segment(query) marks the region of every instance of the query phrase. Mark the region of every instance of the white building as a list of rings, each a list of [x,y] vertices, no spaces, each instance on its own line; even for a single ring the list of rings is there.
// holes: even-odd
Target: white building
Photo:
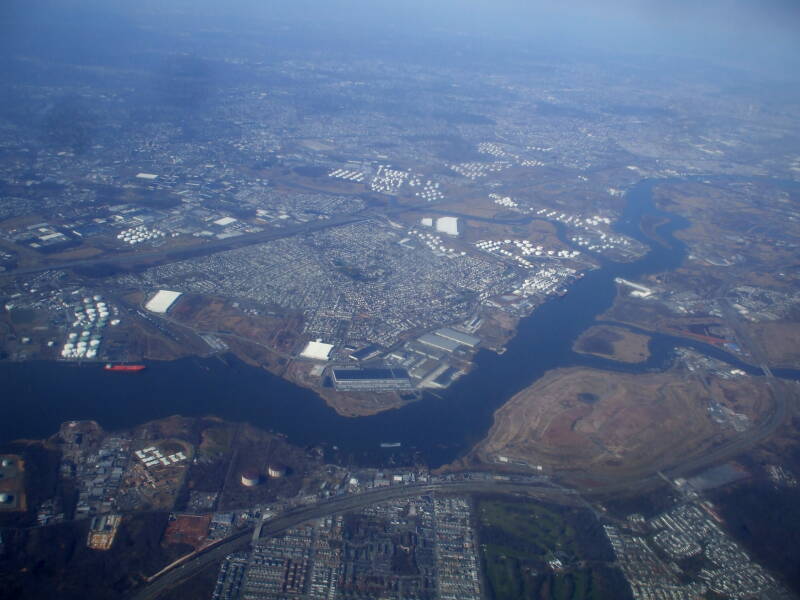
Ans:
[[[301,353],[302,357],[318,360],[327,361],[333,348],[332,344],[323,343],[319,338],[318,340],[309,342]]]
[[[458,225],[458,217],[441,217],[436,220],[436,231],[444,233],[454,236],[459,236]]]
[[[170,291],[166,290],[160,290],[146,303],[145,308],[149,311],[162,314],[167,312],[174,303],[182,294],[181,292]]]

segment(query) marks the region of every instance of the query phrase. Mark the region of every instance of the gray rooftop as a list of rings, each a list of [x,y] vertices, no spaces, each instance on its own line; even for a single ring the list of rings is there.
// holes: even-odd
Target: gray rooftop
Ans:
[[[477,346],[481,340],[476,337],[460,331],[447,327],[435,331],[436,335],[452,340],[464,345],[472,347]]]
[[[454,340],[443,337],[434,333],[429,333],[418,338],[419,342],[423,343],[423,344],[451,352],[457,350],[460,345],[460,343]]]

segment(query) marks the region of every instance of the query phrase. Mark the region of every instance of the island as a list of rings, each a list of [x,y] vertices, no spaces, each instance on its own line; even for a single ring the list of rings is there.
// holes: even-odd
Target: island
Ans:
[[[646,361],[650,354],[648,347],[649,336],[636,333],[622,327],[606,325],[596,325],[585,331],[576,341],[573,348],[576,352],[598,356],[616,361],[630,363],[637,363]]]

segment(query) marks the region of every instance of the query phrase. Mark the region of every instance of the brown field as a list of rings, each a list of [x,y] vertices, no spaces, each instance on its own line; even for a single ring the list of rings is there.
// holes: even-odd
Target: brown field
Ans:
[[[276,353],[256,342],[253,342],[238,338],[219,336],[228,346],[230,351],[241,360],[249,365],[262,368],[278,376],[285,377],[285,371],[289,362],[287,358]]]
[[[191,440],[194,436],[194,430],[196,419],[189,417],[185,417],[178,415],[173,415],[156,421],[152,421],[138,428],[147,439],[160,440],[159,444],[167,441],[171,438],[177,438],[176,443],[182,447],[175,449],[187,452],[191,452],[191,448],[186,449],[184,440]]]
[[[519,318],[503,311],[496,310],[485,315],[484,320],[477,334],[481,339],[483,345],[496,351],[501,350],[515,336]]]
[[[496,463],[499,456],[543,466],[546,470],[558,472],[570,478],[623,479],[666,468],[688,458],[733,435],[733,431],[711,421],[707,409],[709,398],[754,420],[772,403],[769,388],[758,378],[738,378],[734,380],[709,379],[706,383],[678,371],[638,375],[608,372],[585,368],[552,370],[533,385],[519,393],[495,413],[495,422],[488,435],[473,451],[473,459]]]
[[[749,332],[763,350],[770,364],[777,367],[800,368],[800,322],[787,322],[771,321],[758,323],[746,323],[742,325]]]
[[[405,400],[396,392],[375,393],[369,392],[338,392],[329,388],[318,388],[316,390],[329,406],[342,416],[355,417],[370,416],[388,410],[398,408],[410,402],[409,400]]]
[[[718,336],[711,336],[700,333],[694,333],[693,328],[699,331],[705,327],[723,327],[726,323],[721,319],[710,315],[690,316],[680,316],[673,313],[661,304],[641,301],[627,297],[624,293],[618,293],[614,303],[611,308],[597,318],[600,320],[608,320],[630,325],[648,331],[656,332],[714,343],[722,343],[723,339]]]
[[[121,335],[126,332],[129,334],[124,345],[126,357],[141,357],[154,360],[172,360],[190,355],[194,352],[199,353],[200,345],[196,342],[179,344],[167,338],[149,322],[139,319],[128,323],[127,327],[123,330],[114,331],[114,335]]]
[[[475,216],[483,218],[491,218],[507,209],[495,204],[489,199],[485,197],[466,197],[456,194],[457,200],[450,202],[444,202],[438,205],[437,208],[444,211],[451,211],[462,214]]]
[[[758,270],[769,272],[781,265],[796,263],[796,254],[791,246],[780,247],[774,243],[776,232],[791,233],[780,213],[764,210],[751,197],[752,191],[732,185],[724,187],[693,182],[658,186],[654,192],[655,201],[665,209],[689,217],[691,224],[688,228],[676,232],[675,236],[687,242],[692,249],[711,245],[724,256],[733,256],[738,253],[747,256],[750,263],[760,263]],[[776,190],[766,186],[759,189],[757,197],[770,199]],[[747,272],[755,271],[748,267]],[[742,233],[749,237],[743,238]]]
[[[297,332],[302,330],[302,316],[294,314],[279,317],[262,315],[256,316],[247,315],[224,299],[195,296],[186,296],[170,313],[171,318],[183,324],[190,325],[193,330],[218,334],[222,337],[241,338],[245,341],[257,340],[259,344],[279,354],[283,353],[290,354],[295,350],[299,343]]]
[[[68,250],[64,252],[53,254],[49,256],[49,260],[64,261],[86,259],[98,256],[104,252],[102,249],[92,246],[84,244],[82,246]]]
[[[599,356],[620,362],[633,363],[644,362],[650,355],[648,345],[650,338],[645,335],[635,333],[623,328],[604,325],[592,327],[583,333],[576,341],[573,347],[575,352]]]
[[[169,544],[186,544],[191,546],[196,549],[201,547],[207,536],[209,525],[211,521],[211,515],[175,515],[170,520],[164,535],[164,543]]]

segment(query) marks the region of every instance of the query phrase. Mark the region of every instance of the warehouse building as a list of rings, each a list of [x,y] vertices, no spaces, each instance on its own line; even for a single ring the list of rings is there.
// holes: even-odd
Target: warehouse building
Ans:
[[[379,346],[375,344],[371,344],[359,350],[353,352],[348,355],[352,360],[363,361],[369,360],[376,357],[381,354],[382,350]]]
[[[476,337],[460,331],[447,327],[439,329],[435,333],[437,335],[456,342],[463,345],[473,348],[477,346],[480,343],[480,339]]]
[[[337,391],[407,391],[413,389],[408,373],[405,369],[399,368],[346,369],[335,368],[331,370],[331,379]]]
[[[452,236],[458,236],[459,233],[458,228],[458,217],[447,217],[441,217],[436,220],[436,231],[440,232],[445,233]]]
[[[452,339],[447,338],[434,333],[428,333],[418,338],[419,342],[428,346],[448,352],[453,352],[459,348],[460,343]]]
[[[334,346],[330,344],[322,342],[320,338],[316,340],[308,342],[301,354],[302,357],[316,360],[325,361],[329,360],[331,352]]]
[[[148,311],[161,314],[165,314],[174,303],[182,294],[180,292],[165,290],[159,290],[147,303],[145,307]]]

